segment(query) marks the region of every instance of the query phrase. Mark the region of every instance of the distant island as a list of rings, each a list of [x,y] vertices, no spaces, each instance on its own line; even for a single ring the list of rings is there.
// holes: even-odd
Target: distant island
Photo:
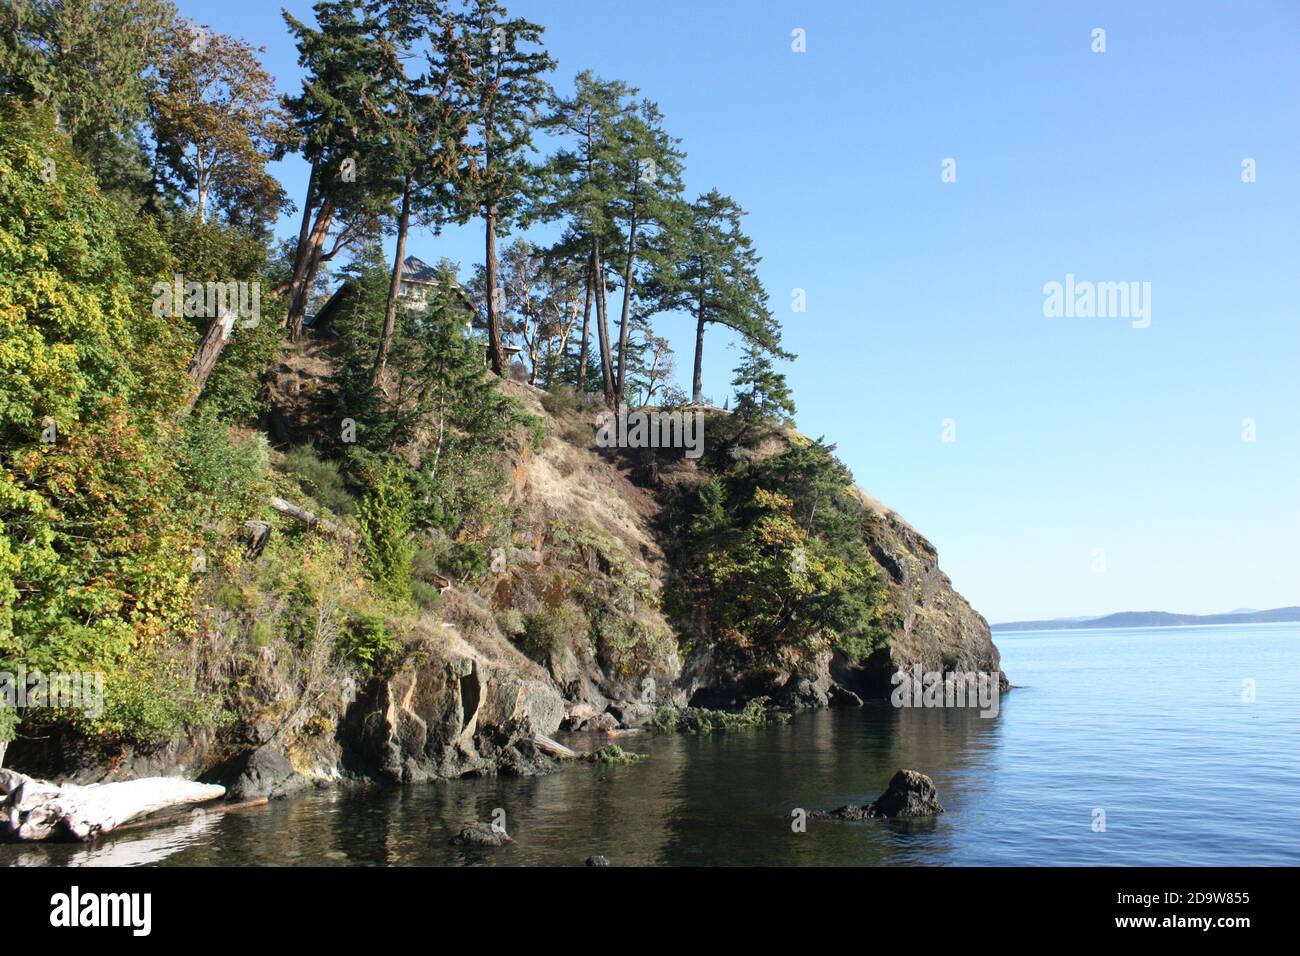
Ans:
[[[1207,615],[1180,614],[1155,611],[1138,611],[1120,612],[1096,618],[1061,618],[1046,620],[1011,622],[990,625],[994,631],[1044,630],[1051,629],[1095,629],[1133,627],[1161,627],[1195,625],[1300,622],[1300,606],[1288,606],[1269,610],[1252,611],[1241,610],[1228,613]]]

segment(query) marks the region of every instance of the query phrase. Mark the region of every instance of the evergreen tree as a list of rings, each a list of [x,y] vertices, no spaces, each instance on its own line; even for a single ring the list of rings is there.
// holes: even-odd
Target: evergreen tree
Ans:
[[[621,144],[618,133],[620,123],[636,109],[632,99],[639,91],[619,81],[605,81],[586,70],[576,76],[574,94],[568,98],[555,97],[545,126],[563,136],[569,145],[560,149],[545,165],[547,194],[539,209],[539,218],[551,220],[567,217],[569,225],[555,251],[584,261],[585,282],[582,333],[576,366],[579,378],[575,383],[581,392],[587,389],[589,327],[593,302],[596,310],[600,380],[608,406],[615,404],[616,386],[612,344],[607,317],[607,292],[612,264],[607,252],[622,241],[612,215],[617,186]]]
[[[372,240],[392,207],[392,178],[385,167],[384,89],[374,78],[384,76],[384,56],[377,39],[382,30],[376,17],[360,0],[320,0],[313,6],[317,26],[311,27],[285,12],[283,16],[298,48],[298,61],[305,73],[300,94],[283,101],[294,125],[298,148],[311,167],[292,271],[284,290],[289,305],[283,322],[294,339],[301,334],[308,296],[320,267],[341,252]],[[326,247],[333,230],[332,247]]]
[[[464,52],[453,20],[440,0],[381,0],[373,7],[379,14],[382,75],[378,78],[385,107],[382,157],[370,156],[392,177],[397,195],[396,244],[384,324],[372,370],[372,382],[378,385],[383,375],[396,322],[408,234],[413,219],[438,231],[445,223],[463,217],[468,170],[465,139],[469,114],[465,92],[469,78],[464,69]],[[417,77],[409,77],[404,65],[418,45],[424,47],[425,71]]]
[[[616,125],[617,157],[614,179],[616,183],[610,214],[614,222],[624,224],[625,230],[620,320],[615,391],[620,403],[624,398],[628,366],[627,353],[633,313],[632,305],[636,292],[638,262],[657,273],[668,269],[675,252],[675,231],[681,228],[683,217],[680,200],[683,153],[676,147],[679,142],[664,131],[658,106],[648,100],[642,102],[635,112],[622,116]],[[643,322],[655,308],[653,298],[641,306],[640,318]]]
[[[177,16],[170,0],[8,0],[0,6],[0,91],[52,109],[59,127],[70,135],[78,158],[90,168],[103,188],[131,194],[137,200],[151,193],[148,157],[144,151],[141,125],[147,116],[150,85]]]
[[[687,310],[696,318],[696,336],[692,383],[692,401],[703,401],[702,360],[705,330],[709,324],[721,324],[738,332],[748,341],[780,357],[794,358],[780,348],[780,327],[768,308],[766,293],[757,275],[758,257],[749,238],[741,230],[742,209],[729,198],[714,190],[699,197],[690,207],[688,227],[683,231],[681,248],[671,271],[657,279],[652,295],[660,301],[661,307]]]
[[[776,371],[771,360],[765,352],[753,343],[748,343],[742,361],[735,371],[736,376],[732,383],[736,393],[735,413],[746,422],[773,422],[783,424],[792,424],[796,408],[784,374]]]
[[[541,183],[529,158],[536,110],[550,91],[544,77],[554,66],[554,60],[540,47],[543,27],[521,18],[510,18],[499,0],[467,0],[467,9],[458,16],[467,73],[471,129],[481,160],[476,166],[473,201],[484,222],[489,351],[492,370],[499,376],[505,371],[497,278],[496,239],[527,215],[530,206],[540,192]]]

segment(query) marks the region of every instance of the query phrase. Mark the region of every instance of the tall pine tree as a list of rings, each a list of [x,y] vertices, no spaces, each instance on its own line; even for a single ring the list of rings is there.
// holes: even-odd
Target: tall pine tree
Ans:
[[[474,202],[484,223],[489,345],[489,355],[493,371],[500,376],[505,370],[497,279],[497,238],[526,216],[540,189],[540,180],[529,156],[536,112],[550,91],[544,75],[554,68],[554,61],[541,47],[542,27],[523,18],[511,18],[499,0],[467,0],[467,9],[458,15],[469,92],[472,140],[482,159],[475,166]]]

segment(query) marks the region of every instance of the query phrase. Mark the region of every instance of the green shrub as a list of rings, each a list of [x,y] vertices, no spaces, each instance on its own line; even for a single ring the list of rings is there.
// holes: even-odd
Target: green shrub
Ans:
[[[321,458],[310,445],[295,446],[284,453],[282,467],[285,473],[297,479],[303,489],[314,498],[316,502],[336,515],[350,516],[356,513],[356,499],[349,491],[339,465],[336,461]]]
[[[372,675],[379,671],[400,646],[400,642],[391,634],[384,617],[374,614],[366,614],[353,619],[346,630],[342,655],[345,659],[355,663],[366,675]]]
[[[411,569],[414,547],[410,539],[413,505],[410,489],[399,465],[391,462],[371,470],[372,487],[357,506],[357,517],[360,528],[362,550],[372,577],[383,593],[395,599],[407,600],[411,593]]]
[[[480,545],[470,542],[458,541],[452,543],[443,558],[443,566],[447,572],[447,576],[455,580],[473,582],[480,580],[487,574],[489,565],[486,550]]]
[[[18,722],[18,716],[16,710],[0,702],[0,744],[4,744],[13,740],[15,735]]]
[[[438,587],[418,579],[413,579],[411,585],[411,598],[420,609],[426,611],[434,611],[439,607],[442,595]]]
[[[547,608],[528,616],[517,639],[518,646],[532,659],[545,663],[553,652],[566,645],[572,646],[586,644],[590,641],[590,621],[581,607],[571,601],[565,601],[553,609]]]

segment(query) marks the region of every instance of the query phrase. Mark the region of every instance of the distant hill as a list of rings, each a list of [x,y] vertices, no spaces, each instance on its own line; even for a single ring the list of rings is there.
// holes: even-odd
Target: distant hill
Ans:
[[[1089,629],[1180,626],[1207,624],[1235,624],[1289,622],[1300,622],[1300,606],[1289,606],[1269,610],[1253,611],[1235,611],[1230,613],[1207,615],[1180,614],[1154,611],[1138,612],[1122,612],[1095,618],[1062,618],[1047,620],[1010,622],[991,625],[994,631],[1044,630],[1051,629]]]

